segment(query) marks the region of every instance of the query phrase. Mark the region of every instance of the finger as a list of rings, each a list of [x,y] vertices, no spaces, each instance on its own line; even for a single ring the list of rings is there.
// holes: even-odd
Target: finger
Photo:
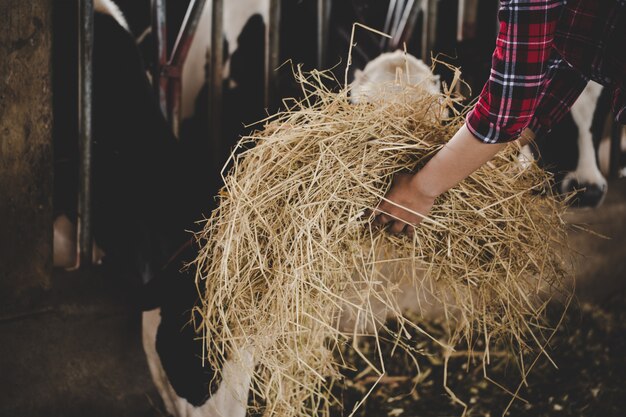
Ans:
[[[383,226],[393,222],[394,219],[392,217],[385,213],[382,213],[378,216],[377,217],[379,221],[379,225]]]
[[[405,229],[405,232],[408,237],[412,239],[414,237],[415,233],[415,227],[411,225],[407,225]]]
[[[390,225],[389,230],[392,234],[399,234],[403,231],[407,224],[399,220],[396,220]]]

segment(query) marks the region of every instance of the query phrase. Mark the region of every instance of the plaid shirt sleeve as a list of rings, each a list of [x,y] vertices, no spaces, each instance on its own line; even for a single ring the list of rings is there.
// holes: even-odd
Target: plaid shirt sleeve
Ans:
[[[572,78],[576,78],[577,73],[562,60],[554,59],[552,47],[557,24],[562,10],[564,0],[502,0],[499,14],[499,32],[492,60],[492,67],[489,80],[485,85],[473,110],[467,115],[466,126],[480,140],[486,143],[494,143],[505,142],[517,139],[524,128],[528,127],[540,134],[549,129],[552,124],[551,116],[563,117],[579,95],[557,74],[566,73]],[[574,90],[578,90],[582,80],[577,79]],[[537,110],[541,110],[544,116],[535,117]]]

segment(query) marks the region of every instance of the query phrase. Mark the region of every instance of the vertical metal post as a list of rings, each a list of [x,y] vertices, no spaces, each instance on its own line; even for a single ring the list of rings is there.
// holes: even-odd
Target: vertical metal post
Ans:
[[[393,20],[391,27],[390,34],[391,36],[395,36],[398,32],[399,25],[403,14],[406,8],[408,0],[399,0],[394,11]]]
[[[457,42],[463,41],[464,35],[464,31],[466,16],[466,0],[458,0],[458,4],[457,25]]]
[[[623,126],[619,123],[613,119],[611,130],[610,150],[609,169],[609,177],[613,179],[619,178],[621,149],[621,141],[623,129]]]
[[[422,23],[421,46],[421,57],[424,62],[428,62],[428,59],[430,55],[430,52],[428,47],[429,43],[428,36],[428,17],[430,6],[431,0],[422,0]]]
[[[457,41],[460,42],[467,39],[474,39],[476,36],[476,27],[478,14],[479,0],[459,0],[459,4],[457,26]]]
[[[383,33],[393,35],[389,32],[391,31],[393,17],[395,13],[395,10],[398,0],[389,0],[388,8],[383,29]],[[387,37],[381,37],[379,45],[381,50],[386,50],[389,41]]]
[[[438,5],[438,0],[423,0],[424,7],[423,8],[422,48],[422,60],[427,64],[431,64],[431,52],[433,51],[436,34],[436,28]]]
[[[94,11],[93,0],[79,0],[79,43],[78,47],[79,55],[79,153],[80,157],[79,174],[78,212],[79,223],[78,232],[79,263],[81,267],[90,266],[92,259],[92,201],[91,197],[92,157],[92,137],[93,133],[92,110],[93,55],[94,23]]]
[[[326,58],[328,47],[328,43],[329,23],[331,4],[330,0],[317,0],[317,68],[320,70],[325,68],[326,62]]]
[[[276,70],[279,65],[280,53],[280,32],[281,4],[280,0],[270,0],[269,5],[269,20],[266,25],[265,69],[264,88],[264,104],[266,109],[275,103],[275,94],[277,90],[277,81]]]
[[[152,0],[151,4],[152,12],[152,29],[154,34],[155,48],[156,64],[153,71],[153,84],[163,116],[168,117],[167,106],[167,89],[168,79],[162,73],[168,62],[167,34],[166,15],[166,0]]]
[[[213,142],[213,151],[214,163],[217,164],[221,162],[222,142],[222,128],[221,124],[222,114],[223,67],[223,0],[213,0],[212,5],[212,14],[211,43],[209,73],[209,124],[211,132],[211,138]]]
[[[163,66],[160,76],[165,78],[166,87],[167,118],[170,122],[173,131],[176,136],[179,136],[180,128],[180,117],[182,90],[182,76],[183,66],[185,62],[196,32],[206,1],[207,0],[191,0],[189,5],[172,51],[171,57],[164,68]]]
[[[392,50],[403,48],[403,44],[408,40],[413,31],[418,11],[419,11],[419,4],[418,0],[409,0],[404,4],[404,9],[401,15],[391,41]]]

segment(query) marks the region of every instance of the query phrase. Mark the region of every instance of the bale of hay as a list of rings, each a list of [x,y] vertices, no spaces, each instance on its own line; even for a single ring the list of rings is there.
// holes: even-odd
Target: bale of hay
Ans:
[[[384,318],[374,311],[373,299],[399,320],[400,329],[417,325],[402,316],[397,301],[399,282],[406,281],[439,302],[447,321],[449,339],[438,341],[445,352],[472,346],[477,337],[485,338],[485,362],[489,360],[489,347],[502,340],[520,350],[543,350],[545,325],[542,312],[546,302],[565,276],[565,224],[561,217],[566,206],[551,194],[550,177],[533,163],[519,164],[517,145],[512,145],[467,179],[440,197],[412,238],[393,236],[371,227],[369,214],[384,196],[395,173],[415,171],[445,144],[464,120],[453,104],[460,102],[447,87],[442,94],[433,94],[410,84],[392,100],[350,105],[346,88],[336,93],[323,86],[321,72],[299,77],[306,98],[265,121],[262,129],[239,143],[219,195],[219,204],[197,236],[201,249],[195,264],[201,302],[195,309],[203,319],[194,322],[205,343],[205,362],[217,370],[226,358],[234,360],[252,353],[255,362],[253,391],[264,405],[263,414],[280,417],[326,415],[333,400],[329,390],[345,364],[338,353],[346,343],[357,349],[363,320],[385,329]],[[358,317],[352,329],[340,328],[342,312],[348,308]],[[403,338],[404,332],[389,332],[408,351],[414,342]],[[383,376],[385,357],[369,365]]]

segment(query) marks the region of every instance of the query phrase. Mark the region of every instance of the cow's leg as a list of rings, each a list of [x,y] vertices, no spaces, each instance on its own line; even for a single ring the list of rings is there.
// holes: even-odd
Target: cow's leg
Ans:
[[[600,143],[598,151],[598,157],[600,169],[603,174],[607,176],[609,175],[610,162],[609,164],[610,156],[610,147],[611,143],[610,139],[610,135],[605,135]],[[626,128],[622,128],[621,145],[621,149],[622,157],[620,163],[620,169],[619,173],[620,177],[626,177],[626,161],[623,159],[626,154]]]
[[[601,91],[601,86],[593,82],[590,82],[572,108],[571,113],[579,129],[578,143],[578,161],[576,170],[567,174],[564,178],[561,185],[561,192],[568,193],[576,190],[580,190],[577,194],[577,203],[584,207],[595,207],[601,204],[607,191],[607,183],[598,166],[591,130],[593,119],[593,111]]]

